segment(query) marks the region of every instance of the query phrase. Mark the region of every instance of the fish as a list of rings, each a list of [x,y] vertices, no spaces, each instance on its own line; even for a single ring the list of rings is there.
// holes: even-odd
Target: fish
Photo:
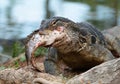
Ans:
[[[34,32],[27,36],[27,38],[25,48],[25,53],[27,64],[28,65],[32,64],[32,65],[36,70],[37,68],[34,58],[34,53],[38,47],[43,46],[44,47],[48,47],[52,46],[53,43],[57,40],[58,41],[63,38],[64,35],[65,34],[55,30],[52,31],[50,30],[45,30],[41,31],[38,29],[39,30],[35,30]]]

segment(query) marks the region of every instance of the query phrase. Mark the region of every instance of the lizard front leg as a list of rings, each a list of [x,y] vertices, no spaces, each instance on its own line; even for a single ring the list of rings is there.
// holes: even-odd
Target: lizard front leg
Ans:
[[[58,63],[60,60],[60,59],[57,54],[57,50],[55,48],[51,47],[48,49],[48,53],[47,54],[44,62],[45,72],[48,73],[55,75],[59,74],[60,73],[59,69],[60,71],[58,64]]]

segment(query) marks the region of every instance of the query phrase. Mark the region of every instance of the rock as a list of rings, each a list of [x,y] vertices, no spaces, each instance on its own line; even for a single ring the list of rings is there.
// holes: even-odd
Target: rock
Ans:
[[[115,26],[115,27],[102,31],[103,34],[105,38],[107,43],[107,47],[112,53],[115,57],[120,57],[120,26]]]
[[[120,26],[115,26],[115,27],[108,29],[102,31],[103,35],[105,33],[110,34],[114,36],[119,39],[120,39]]]
[[[120,58],[115,59],[104,63],[102,63],[102,64],[92,68],[92,69],[89,70],[84,73],[81,74],[74,77],[69,80],[66,84],[119,84],[120,82]]]
[[[0,44],[0,54],[3,50],[3,48]]]
[[[0,84],[37,84],[35,83],[40,84],[63,84],[62,81],[63,81],[60,77],[51,75],[43,72],[39,72],[35,70],[34,70],[32,66],[28,66],[18,69],[10,68],[2,70],[0,70]],[[41,66],[43,65],[41,64],[40,64]]]
[[[11,57],[13,56],[11,56],[4,54],[0,53],[0,64],[4,63],[13,58]]]

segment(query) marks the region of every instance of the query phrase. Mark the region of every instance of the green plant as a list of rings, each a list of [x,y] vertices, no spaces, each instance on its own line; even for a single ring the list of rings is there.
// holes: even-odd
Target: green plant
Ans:
[[[23,56],[20,58],[20,62],[24,62],[26,60],[25,56]]]
[[[13,45],[13,53],[12,54],[13,58],[18,56],[20,53],[24,52],[24,48],[20,42],[16,41]]]
[[[2,66],[0,66],[0,70],[3,70],[7,67]]]
[[[43,47],[39,47],[35,52],[35,56],[44,55],[45,55],[45,54],[47,51],[47,49]]]
[[[18,68],[20,66],[18,61],[15,61],[14,64],[15,67]]]

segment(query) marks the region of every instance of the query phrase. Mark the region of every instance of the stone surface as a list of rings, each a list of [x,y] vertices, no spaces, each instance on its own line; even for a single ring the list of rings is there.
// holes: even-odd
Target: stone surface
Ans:
[[[120,57],[120,26],[115,26],[115,27],[102,31],[103,34],[105,38],[107,43],[107,47],[112,53],[115,57]]]
[[[74,77],[69,80],[66,84],[119,84],[120,82],[120,58],[119,58],[117,59],[116,59],[103,63],[102,64],[92,68],[92,69],[89,70],[84,73],[81,74]]]
[[[39,72],[35,70],[30,66],[26,66],[26,67],[18,69],[8,68],[10,69],[1,70],[0,73],[0,84],[37,84],[35,83],[40,84],[38,83],[43,84],[56,84],[54,83],[58,84],[62,84],[62,80],[63,81],[60,77],[51,75],[43,72]]]
[[[12,56],[11,56],[4,54],[0,53],[0,64],[1,64],[8,61],[8,60],[12,59]]]

